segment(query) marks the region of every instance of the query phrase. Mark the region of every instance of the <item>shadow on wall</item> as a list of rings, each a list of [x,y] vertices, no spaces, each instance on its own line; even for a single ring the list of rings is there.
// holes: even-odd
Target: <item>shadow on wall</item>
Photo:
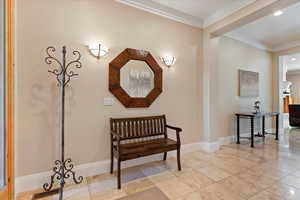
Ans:
[[[55,155],[58,156],[59,154],[59,149],[56,147],[59,147],[60,135],[60,117],[61,107],[60,94],[60,90],[56,82],[52,82],[50,86],[48,84],[36,83],[32,86],[31,91],[31,96],[29,105],[31,105],[32,109],[32,114],[34,118],[39,120],[37,123],[41,130],[46,128],[48,131],[53,132],[55,137],[53,147],[53,149],[56,149]],[[71,107],[76,105],[76,99],[74,94],[74,90],[68,85],[66,89],[65,104],[65,113],[66,117],[71,116],[72,112]]]

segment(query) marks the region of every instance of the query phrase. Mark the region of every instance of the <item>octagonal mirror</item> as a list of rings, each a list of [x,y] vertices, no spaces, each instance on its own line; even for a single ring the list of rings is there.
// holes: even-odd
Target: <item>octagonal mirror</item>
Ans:
[[[143,61],[131,60],[127,63],[121,68],[120,77],[121,86],[127,93],[130,97],[137,98],[145,98],[154,88],[154,74],[152,70],[148,65],[147,63]]]
[[[125,49],[122,53],[117,56],[109,65],[109,89],[116,98],[126,107],[130,108],[145,107],[149,107],[155,100],[159,96],[162,91],[162,70],[151,54],[148,51],[132,49]]]

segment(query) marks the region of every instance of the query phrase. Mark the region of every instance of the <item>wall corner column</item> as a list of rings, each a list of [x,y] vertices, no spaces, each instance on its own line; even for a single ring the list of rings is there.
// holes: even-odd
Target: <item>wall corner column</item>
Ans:
[[[218,61],[219,45],[220,37],[211,37],[210,31],[208,29],[204,29],[203,36],[203,69],[202,78],[203,84],[202,82],[203,92],[202,98],[203,106],[203,111],[202,115],[203,121],[203,133],[204,137],[203,138],[205,142],[211,143],[216,141],[218,137],[217,133],[218,115],[217,116],[218,105],[217,100],[218,96],[218,84],[217,80],[218,72],[217,74],[218,66]]]

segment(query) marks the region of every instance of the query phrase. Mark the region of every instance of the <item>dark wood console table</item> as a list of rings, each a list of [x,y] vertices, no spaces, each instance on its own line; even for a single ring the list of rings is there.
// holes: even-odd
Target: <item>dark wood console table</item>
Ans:
[[[251,137],[246,139],[250,139],[251,141],[251,146],[253,149],[254,145],[254,138],[255,136],[262,137],[264,138],[266,133],[265,130],[265,118],[268,117],[276,117],[276,125],[275,140],[279,140],[279,115],[281,115],[277,112],[267,112],[255,113],[247,112],[245,113],[237,113],[235,114],[237,118],[237,144],[240,144],[240,139],[246,137],[240,137],[240,118],[245,118],[250,119],[251,123]],[[262,118],[262,133],[257,135],[254,135],[254,119],[256,118]]]

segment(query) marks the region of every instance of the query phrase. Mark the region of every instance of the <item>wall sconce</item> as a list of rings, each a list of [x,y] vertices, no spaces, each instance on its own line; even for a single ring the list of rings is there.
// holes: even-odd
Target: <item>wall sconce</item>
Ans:
[[[103,45],[99,44],[95,44],[97,45],[90,45],[88,46],[90,53],[94,56],[99,59],[104,56],[108,53],[109,49]]]
[[[169,68],[175,64],[176,60],[176,58],[171,56],[164,56],[166,57],[161,57],[162,62]]]

